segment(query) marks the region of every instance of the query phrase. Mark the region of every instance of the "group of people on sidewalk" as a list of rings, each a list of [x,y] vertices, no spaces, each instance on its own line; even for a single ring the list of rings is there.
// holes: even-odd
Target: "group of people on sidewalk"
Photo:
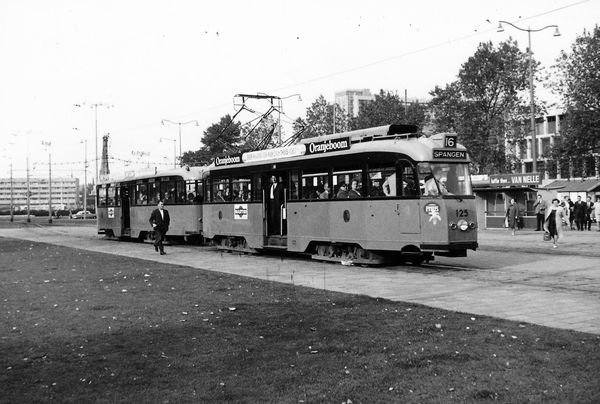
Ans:
[[[600,196],[594,204],[590,196],[587,198],[587,202],[583,202],[579,195],[576,202],[572,202],[569,197],[565,197],[562,202],[557,198],[553,198],[549,206],[543,199],[542,195],[538,194],[537,199],[533,206],[535,211],[537,222],[537,226],[536,231],[545,231],[545,238],[553,240],[553,248],[558,248],[558,241],[563,235],[563,228],[575,229],[574,224],[579,231],[587,230],[590,231],[592,227],[592,219],[595,218],[600,233]],[[512,235],[515,235],[516,230],[522,228],[521,217],[521,213],[518,204],[511,198],[509,207],[507,209],[505,219],[506,227],[512,230]]]

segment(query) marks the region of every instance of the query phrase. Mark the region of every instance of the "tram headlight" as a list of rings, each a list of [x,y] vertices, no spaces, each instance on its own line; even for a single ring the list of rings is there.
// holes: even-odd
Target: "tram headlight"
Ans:
[[[471,229],[475,229],[477,226],[478,225],[474,222],[469,222],[469,226]]]
[[[451,222],[450,221],[449,226],[452,230],[456,230],[458,226],[457,225],[455,222]]]
[[[458,228],[462,231],[464,231],[468,230],[469,226],[467,222],[468,221],[463,220],[459,220],[457,226],[458,224]]]

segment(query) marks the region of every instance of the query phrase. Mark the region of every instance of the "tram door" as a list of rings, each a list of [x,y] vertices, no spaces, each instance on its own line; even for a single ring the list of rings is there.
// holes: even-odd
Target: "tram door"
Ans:
[[[131,227],[130,222],[130,191],[129,187],[124,186],[120,188],[121,208],[121,234],[125,234],[129,232]]]
[[[287,180],[285,172],[276,171],[267,173],[267,179],[265,188],[266,210],[265,215],[267,219],[267,236],[285,236],[287,233],[287,215],[286,210],[288,187],[286,182]]]

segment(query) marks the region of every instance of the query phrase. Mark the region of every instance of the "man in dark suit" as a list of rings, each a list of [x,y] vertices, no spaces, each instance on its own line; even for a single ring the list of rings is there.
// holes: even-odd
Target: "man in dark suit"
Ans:
[[[154,247],[156,252],[160,251],[160,255],[165,255],[163,244],[163,240],[164,240],[170,224],[170,219],[169,212],[164,209],[164,203],[161,199],[158,203],[157,208],[151,214],[149,221],[155,233],[155,238]]]
[[[273,175],[271,178],[271,184],[268,190],[269,214],[270,212],[269,223],[269,235],[277,235],[281,234],[281,208],[284,201],[284,184],[280,182],[277,176]]]
[[[577,196],[577,200],[574,204],[573,209],[573,213],[575,217],[575,221],[577,226],[577,230],[582,231],[584,230],[585,222],[585,213],[587,209],[585,203],[581,200],[581,196]]]

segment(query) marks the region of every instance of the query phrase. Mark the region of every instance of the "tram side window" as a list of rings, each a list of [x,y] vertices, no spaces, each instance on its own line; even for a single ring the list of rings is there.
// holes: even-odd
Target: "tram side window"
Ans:
[[[310,170],[305,170],[302,174],[302,199],[314,200],[321,199],[330,199],[332,196],[332,191],[329,183],[328,174],[326,169],[314,169]]]
[[[246,201],[251,201],[251,192],[252,190],[251,179],[247,177],[234,177],[232,182],[233,192],[233,201],[239,202]]]
[[[369,181],[368,188],[368,196],[373,197],[385,197],[386,195],[383,189],[384,180],[390,177],[395,172],[390,172],[388,167],[387,169],[379,167],[375,168],[370,167],[368,171],[368,177]]]
[[[223,179],[215,178],[212,183],[212,187],[214,200],[212,201],[218,203],[230,201],[229,186],[229,179]]]
[[[136,185],[136,203],[140,205],[147,204],[148,200],[148,185],[145,183],[140,184]]]
[[[113,183],[107,187],[107,205],[110,206],[115,206],[116,196],[116,189]]]
[[[189,204],[194,203],[198,203],[202,202],[201,184],[198,183],[198,181],[187,181],[185,185],[186,192],[187,196],[187,201],[185,202]]]
[[[159,183],[154,181],[153,182],[149,182],[148,187],[149,197],[150,203],[154,205],[157,204],[160,199],[160,194]]]
[[[252,197],[251,200],[256,202],[260,202],[263,200],[262,193],[262,178],[260,173],[257,173],[252,176],[252,186],[251,193]]]
[[[176,183],[176,191],[175,191],[177,196],[176,201],[177,204],[182,204],[186,203],[187,197],[187,195],[185,191],[186,190],[185,186],[185,182],[182,180],[177,180]]]
[[[98,187],[98,198],[97,205],[100,206],[106,206],[107,202],[107,190],[105,186],[100,186],[102,187]]]
[[[333,175],[334,186],[333,191],[334,198],[342,199],[351,198],[359,198],[363,197],[362,171],[360,167],[356,166],[349,166],[345,167],[338,167],[334,168]]]
[[[290,201],[291,200],[298,200],[299,198],[299,171],[297,170],[292,170],[290,174],[289,196]]]
[[[176,182],[173,180],[166,181],[161,181],[160,185],[161,187],[161,192],[162,198],[165,204],[174,204],[177,198],[176,191]]]

